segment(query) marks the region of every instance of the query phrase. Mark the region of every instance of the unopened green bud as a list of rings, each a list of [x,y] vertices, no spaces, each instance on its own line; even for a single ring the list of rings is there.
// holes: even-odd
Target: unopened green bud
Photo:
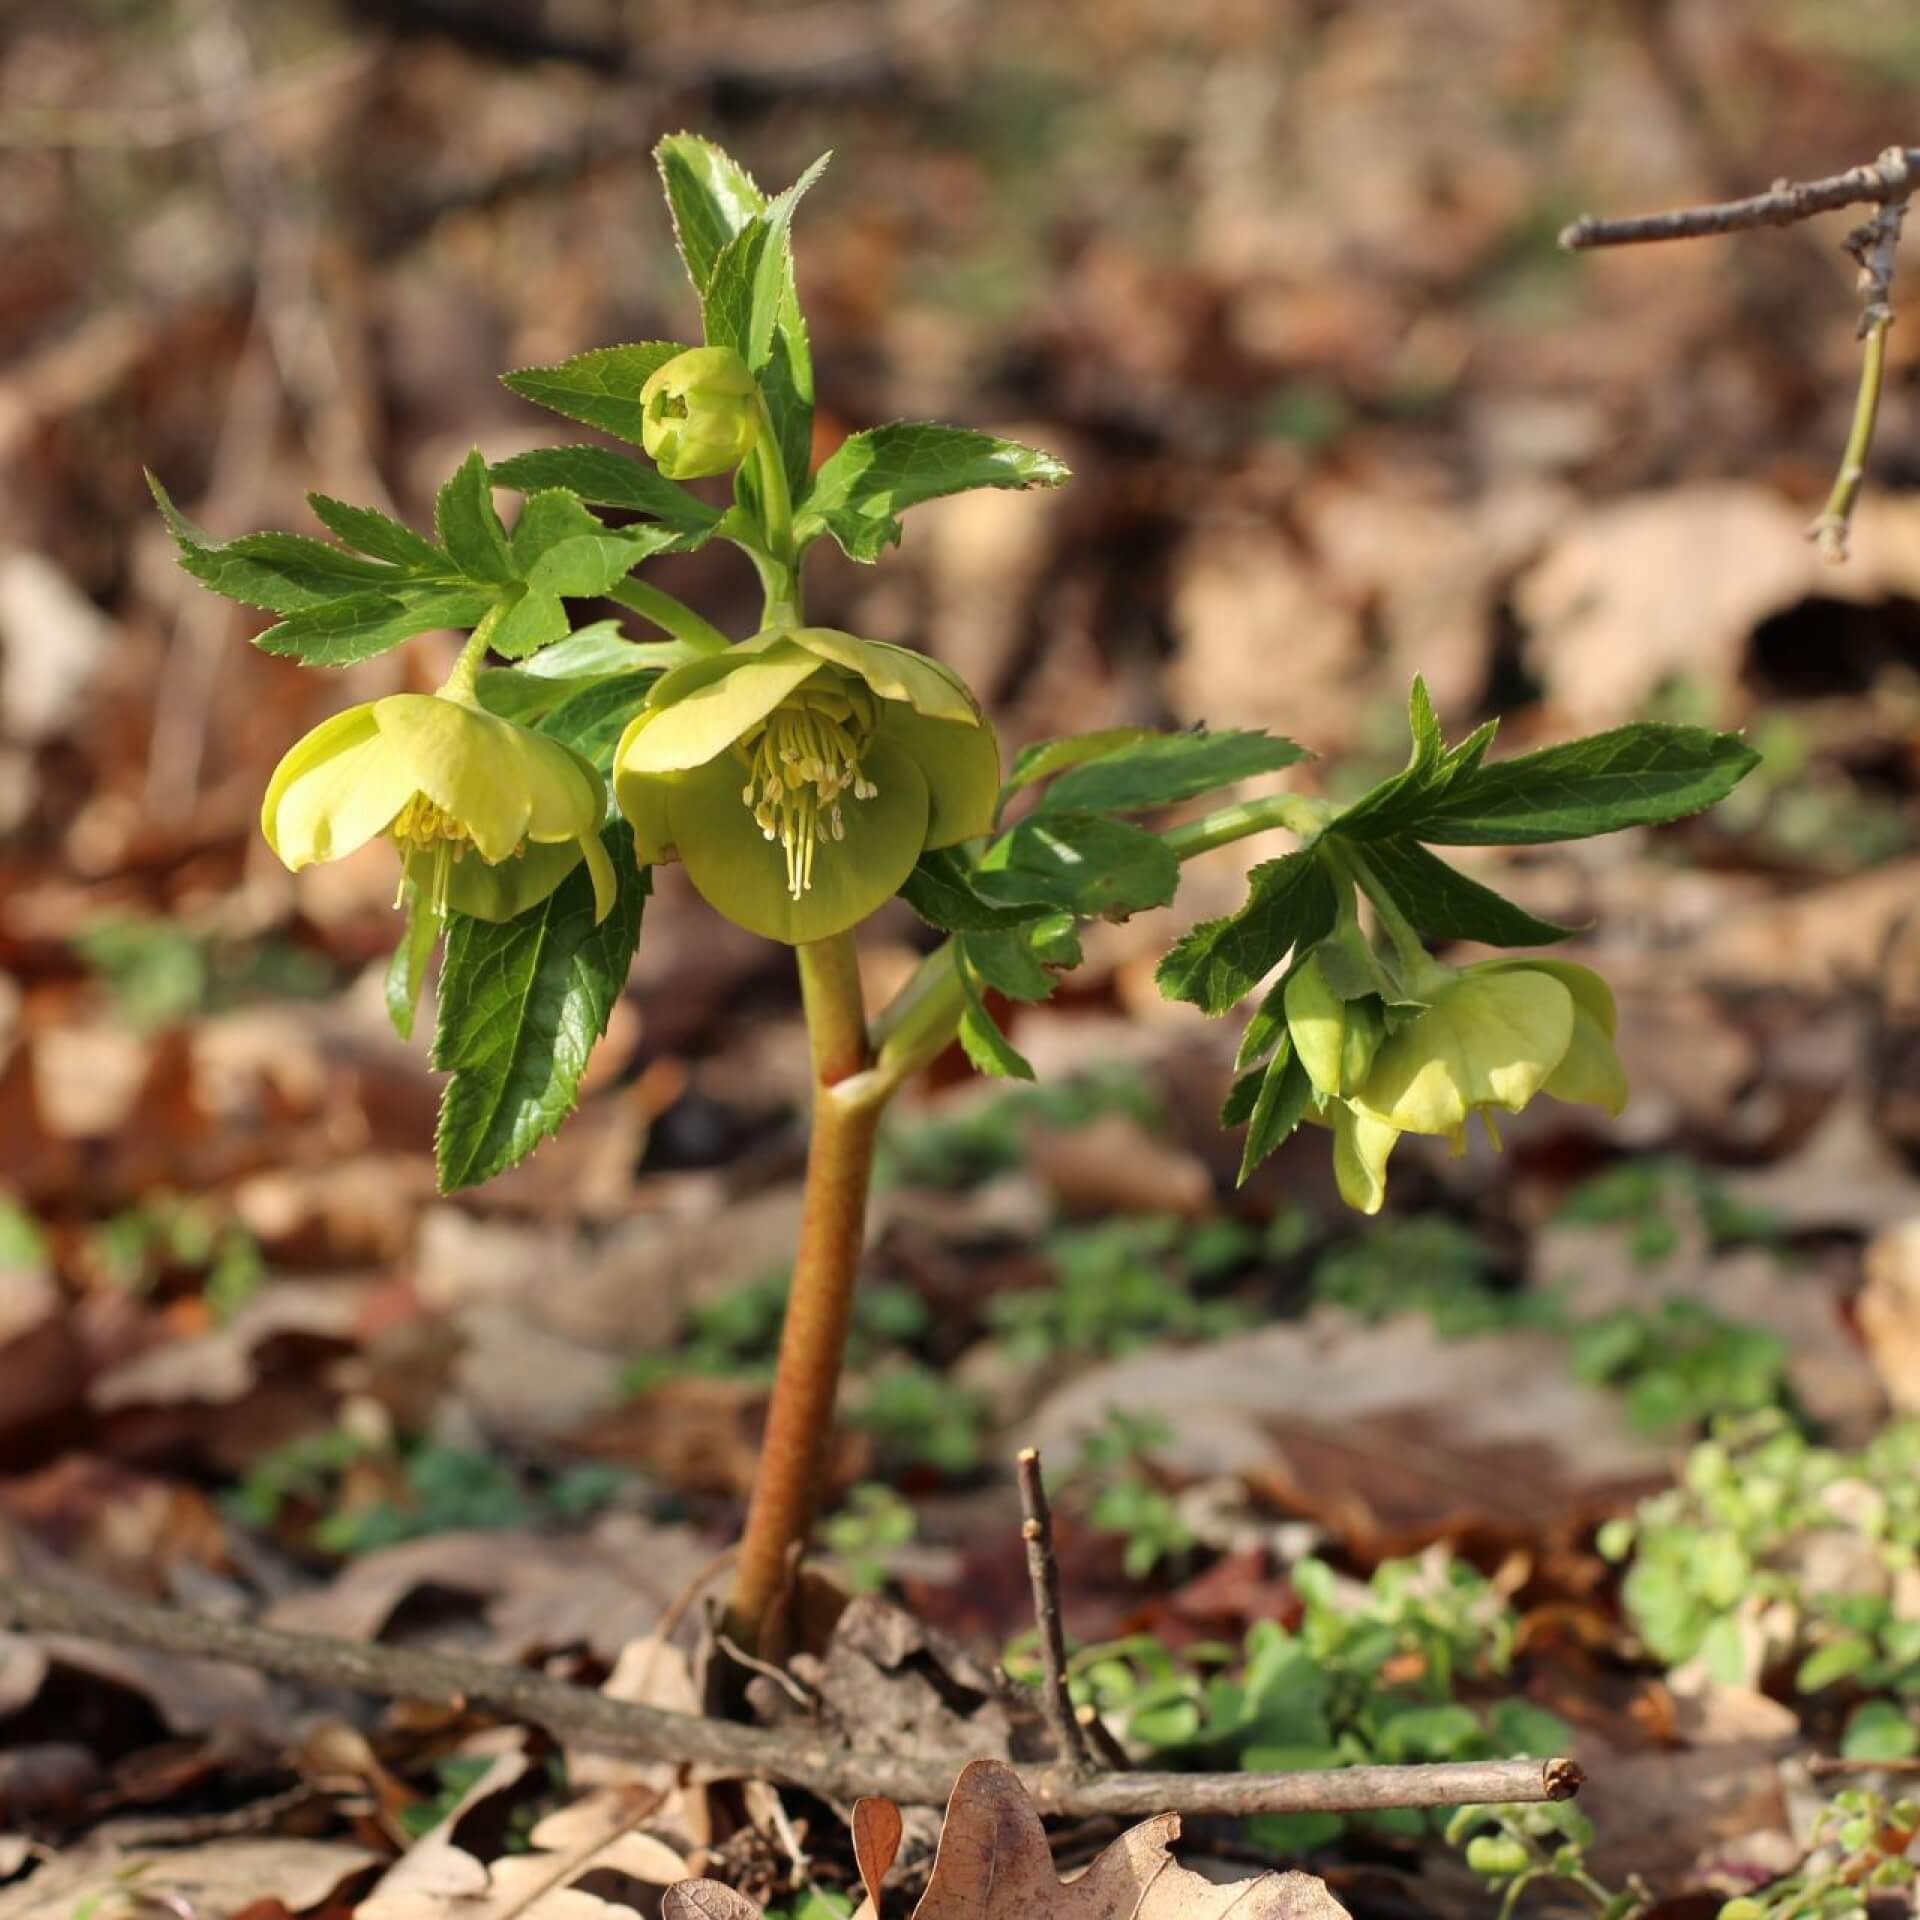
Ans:
[[[761,425],[759,395],[752,375],[738,353],[727,347],[703,347],[683,352],[657,369],[641,388],[643,446],[665,476],[679,481],[732,472],[753,451]]]
[[[1294,1047],[1317,1091],[1335,1097],[1357,1090],[1366,1078],[1386,1032],[1380,1001],[1372,993],[1344,1000],[1335,991],[1323,963],[1324,949],[1316,949],[1292,975],[1286,987],[1284,1002]]]

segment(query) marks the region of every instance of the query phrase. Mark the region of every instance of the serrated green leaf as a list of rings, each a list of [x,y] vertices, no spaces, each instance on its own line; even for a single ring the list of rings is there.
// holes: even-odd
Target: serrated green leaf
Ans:
[[[364,593],[342,598],[290,615],[256,637],[254,644],[264,652],[292,657],[310,666],[341,667],[374,657],[424,630],[472,628],[494,606],[493,595],[464,586],[424,586],[393,593]]]
[[[1027,938],[1020,932],[977,932],[959,936],[966,967],[981,981],[1015,1002],[1037,1002],[1049,998],[1057,985],[1056,977],[1035,955]]]
[[[1337,895],[1324,863],[1312,850],[1301,850],[1260,865],[1251,872],[1248,901],[1237,913],[1200,925],[1178,942],[1161,963],[1155,977],[1165,997],[1195,1004],[1213,1016],[1225,1013],[1298,946],[1302,951],[1331,932],[1337,913]]]
[[[717,145],[698,136],[683,132],[662,138],[653,150],[671,213],[677,245],[696,293],[704,297],[715,263],[731,239],[765,208],[765,198],[746,171]]]
[[[535,559],[526,574],[529,590],[573,598],[595,598],[605,594],[646,559],[676,543],[673,530],[659,524],[581,534],[555,542]]]
[[[424,536],[375,509],[350,504],[318,492],[308,492],[306,499],[316,518],[341,541],[360,552],[416,572],[451,574],[452,566],[448,556]]]
[[[259,531],[228,541],[217,541],[179,512],[156,477],[147,475],[150,489],[173,537],[182,568],[212,590],[244,604],[287,615],[313,610],[336,600],[414,583],[423,576],[298,534]],[[439,579],[451,578],[452,569],[443,556],[434,556]]]
[[[956,973],[966,1004],[959,1025],[958,1037],[964,1052],[977,1071],[992,1077],[1012,1077],[1030,1081],[1036,1078],[1031,1064],[1011,1043],[989,1015],[964,959],[956,964]]]
[[[822,465],[796,514],[796,539],[802,544],[824,531],[829,532],[853,560],[870,562],[901,537],[900,515],[923,501],[984,487],[1015,489],[1058,486],[1071,476],[1065,464],[1042,450],[968,429],[923,422],[897,422],[850,436]]]
[[[612,346],[589,350],[556,365],[515,370],[501,376],[502,383],[519,396],[567,418],[596,427],[634,445],[641,445],[644,414],[639,395],[647,380],[660,367],[690,349],[682,343],[656,341]]]
[[[900,894],[928,924],[947,932],[990,932],[1030,924],[1048,910],[1038,906],[1007,906],[988,901],[975,890],[969,865],[956,850],[949,848],[925,853],[900,889]]]
[[[1263,1060],[1288,1029],[1284,1001],[1285,987],[1306,953],[1297,951],[1293,963],[1273,983],[1248,1021],[1236,1053],[1235,1070],[1244,1070]]]
[[[1758,762],[1759,756],[1736,735],[1685,726],[1638,723],[1475,769],[1437,794],[1406,831],[1434,844],[1538,844],[1670,821],[1706,808],[1725,796]],[[1345,831],[1344,815],[1335,825]]]
[[[1044,906],[1086,917],[1122,916],[1170,903],[1178,886],[1178,859],[1160,838],[1120,821],[1089,813],[1047,813],[1022,820],[987,849],[973,875],[974,890],[990,900],[1007,905]]]
[[[1263,1073],[1260,1089],[1248,1121],[1248,1132],[1235,1182],[1243,1186],[1249,1177],[1301,1124],[1313,1091],[1311,1079],[1288,1042],[1284,1041]]]
[[[794,282],[789,227],[799,200],[819,176],[831,156],[823,155],[793,184],[767,203],[763,211],[737,231],[716,261],[702,301],[703,326],[708,343],[732,346],[756,375],[771,417],[789,489],[797,499],[805,489],[810,466],[814,388],[810,351]],[[754,483],[751,467],[740,478],[749,493]]]
[[[1255,731],[1193,732],[1151,736],[1115,749],[1061,774],[1042,797],[1039,812],[1080,811],[1129,814],[1174,804],[1257,775],[1282,769],[1307,757],[1305,750],[1287,740]]]
[[[519,669],[521,673],[558,680],[598,678],[613,674],[669,669],[705,656],[682,641],[635,641],[628,637],[617,620],[602,620],[576,630],[564,640],[542,651]]]
[[[456,914],[449,917],[432,1065],[453,1075],[443,1093],[436,1147],[441,1190],[449,1193],[477,1184],[516,1164],[554,1131],[572,1107],[591,1048],[603,1033],[633,958],[649,879],[634,863],[630,830],[621,822],[607,828],[604,840],[618,879],[617,901],[605,921],[595,928],[593,886],[582,864],[547,899],[512,922],[499,925]]]
[[[1002,803],[1014,792],[1084,762],[1099,758],[1121,747],[1157,737],[1153,728],[1126,726],[1035,742],[1021,749],[1004,782],[1001,795]]]
[[[440,919],[412,886],[407,887],[407,923],[390,961],[384,981],[385,1002],[391,1023],[401,1040],[411,1040],[418,1002],[431,953],[440,933]]]
[[[564,639],[569,632],[570,620],[562,601],[553,594],[532,591],[519,582],[503,592],[503,611],[489,632],[490,650],[507,659],[522,659]]]
[[[461,573],[471,581],[502,585],[516,578],[506,531],[493,505],[486,461],[476,447],[440,490],[436,500],[436,529],[441,543]]]
[[[628,722],[641,708],[659,673],[648,671],[594,681],[560,702],[540,721],[538,730],[562,741],[591,762],[604,777],[610,776],[614,751]]]
[[[1550,944],[1570,937],[1577,930],[1537,917],[1452,867],[1413,840],[1397,837],[1368,843],[1363,854],[1368,868],[1420,933],[1429,939],[1465,939],[1502,947],[1530,947]]]
[[[674,528],[682,537],[681,551],[697,547],[717,528],[722,514],[652,466],[609,449],[587,446],[535,449],[497,463],[491,470],[493,482],[531,494],[552,488],[570,491],[586,502],[638,512]]]
[[[546,488],[528,495],[509,536],[509,546],[516,578],[525,579],[535,561],[555,545],[572,538],[602,535],[606,530],[603,523],[589,511],[578,495],[566,488]]]
[[[1334,828],[1354,840],[1371,839],[1402,830],[1419,818],[1434,796],[1471,768],[1493,735],[1486,727],[1464,744],[1459,757],[1448,755],[1443,734],[1423,680],[1416,675],[1409,697],[1409,725],[1413,746],[1408,763],[1401,772],[1381,782],[1335,817]]]
[[[1250,1120],[1265,1078],[1265,1067],[1261,1065],[1238,1074],[1222,1106],[1219,1118],[1222,1128],[1231,1130],[1247,1124]]]

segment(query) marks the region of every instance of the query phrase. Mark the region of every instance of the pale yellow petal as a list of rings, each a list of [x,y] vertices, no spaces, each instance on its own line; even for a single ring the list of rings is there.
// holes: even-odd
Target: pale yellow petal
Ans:
[[[344,857],[386,829],[416,788],[406,763],[382,741],[370,709],[362,705],[332,718],[297,742],[276,768],[263,802],[262,829],[271,847],[289,868],[296,871],[310,863]]]
[[[1334,1167],[1338,1189],[1345,1204],[1367,1215],[1378,1214],[1385,1199],[1388,1160],[1401,1130],[1341,1102],[1332,1109],[1334,1140]]]
[[[950,670],[926,656],[893,644],[870,640],[840,630],[812,627],[787,630],[787,639],[819,657],[858,675],[882,699],[910,704],[919,714],[965,725],[981,725],[980,709],[963,682]]]
[[[926,780],[930,803],[926,847],[941,848],[991,832],[999,793],[1000,763],[998,744],[991,727],[930,718],[906,706],[889,702],[882,706],[875,736],[904,750]]]
[[[793,691],[820,671],[821,662],[803,649],[782,643],[741,659],[720,654],[670,673],[655,685],[642,724],[628,727],[615,766],[640,773],[678,772],[707,764],[771,714]]]
[[[374,713],[382,736],[405,761],[414,785],[464,829],[484,859],[493,863],[507,859],[524,841],[532,802],[519,736],[524,731],[475,707],[433,695],[400,694],[375,702]]]

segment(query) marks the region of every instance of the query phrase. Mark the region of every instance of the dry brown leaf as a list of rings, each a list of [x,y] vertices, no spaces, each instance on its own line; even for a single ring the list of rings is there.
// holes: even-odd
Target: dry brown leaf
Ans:
[[[182,1848],[126,1850],[110,1845],[84,1847],[48,1860],[31,1878],[0,1893],[0,1920],[65,1920],[98,1901],[101,1915],[123,1914],[136,1906],[146,1911],[209,1916],[233,1914],[255,1902],[272,1900],[296,1915],[328,1903],[348,1880],[375,1864],[376,1854],[344,1842],[300,1838],[229,1836]],[[117,1891],[130,1897],[119,1903],[111,1898]]]
[[[856,1801],[851,1814],[851,1832],[856,1859],[869,1904],[876,1916],[880,1909],[882,1884],[898,1853],[904,1829],[901,1811],[892,1801],[868,1795]]]
[[[1160,1814],[1125,1831],[1070,1883],[1059,1880],[1039,1815],[1012,1767],[983,1758],[964,1767],[950,1797],[930,1881],[910,1920],[1115,1920],[1292,1920],[1347,1920],[1346,1911],[1317,1878],[1299,1872],[1271,1873],[1231,1883],[1220,1884],[1178,1865],[1168,1849],[1180,1830],[1179,1814]],[[662,1904],[662,1920],[759,1920],[758,1908],[718,1881],[695,1880],[670,1888]],[[878,1873],[867,1878],[870,1899],[876,1894]]]

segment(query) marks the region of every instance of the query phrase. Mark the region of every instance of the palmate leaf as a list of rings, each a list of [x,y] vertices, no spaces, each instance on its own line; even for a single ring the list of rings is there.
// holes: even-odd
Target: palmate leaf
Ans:
[[[1119,820],[1084,812],[1028,816],[987,849],[971,876],[975,891],[997,904],[1046,908],[1082,916],[1118,918],[1170,903],[1178,886],[1178,859],[1160,838]]]
[[[1038,812],[1136,813],[1176,804],[1255,776],[1289,767],[1311,756],[1294,742],[1255,731],[1190,732],[1149,736],[1122,744],[1058,774],[1041,800]]]
[[[431,1064],[453,1075],[443,1093],[436,1144],[440,1188],[449,1193],[483,1182],[523,1159],[555,1131],[572,1107],[592,1047],[603,1034],[635,953],[648,876],[634,861],[631,831],[620,821],[603,835],[618,881],[616,902],[604,922],[595,927],[593,887],[583,864],[540,904],[509,923],[496,924],[457,914],[449,916]]]
[[[850,435],[821,467],[796,515],[796,539],[802,543],[828,531],[852,559],[869,563],[901,538],[900,514],[923,501],[983,487],[1010,489],[1058,486],[1071,476],[1064,463],[1042,450],[968,429],[920,422],[899,422]]]
[[[495,483],[533,494],[548,489],[568,490],[584,501],[640,513],[674,529],[680,537],[674,549],[683,552],[698,547],[717,529],[723,515],[684,487],[662,475],[651,464],[603,447],[570,446],[531,450],[495,464],[490,473]]]
[[[1338,902],[1333,882],[1320,855],[1303,849],[1256,867],[1250,876],[1248,901],[1237,913],[1199,925],[1177,943],[1160,964],[1155,977],[1165,997],[1195,1004],[1211,1015],[1224,1014],[1297,947],[1301,952],[1326,936],[1334,927]]]
[[[657,369],[689,349],[677,342],[646,342],[591,349],[556,365],[519,369],[501,376],[502,383],[521,397],[567,418],[595,427],[637,446],[642,444],[643,411],[639,395],[646,382]]]

